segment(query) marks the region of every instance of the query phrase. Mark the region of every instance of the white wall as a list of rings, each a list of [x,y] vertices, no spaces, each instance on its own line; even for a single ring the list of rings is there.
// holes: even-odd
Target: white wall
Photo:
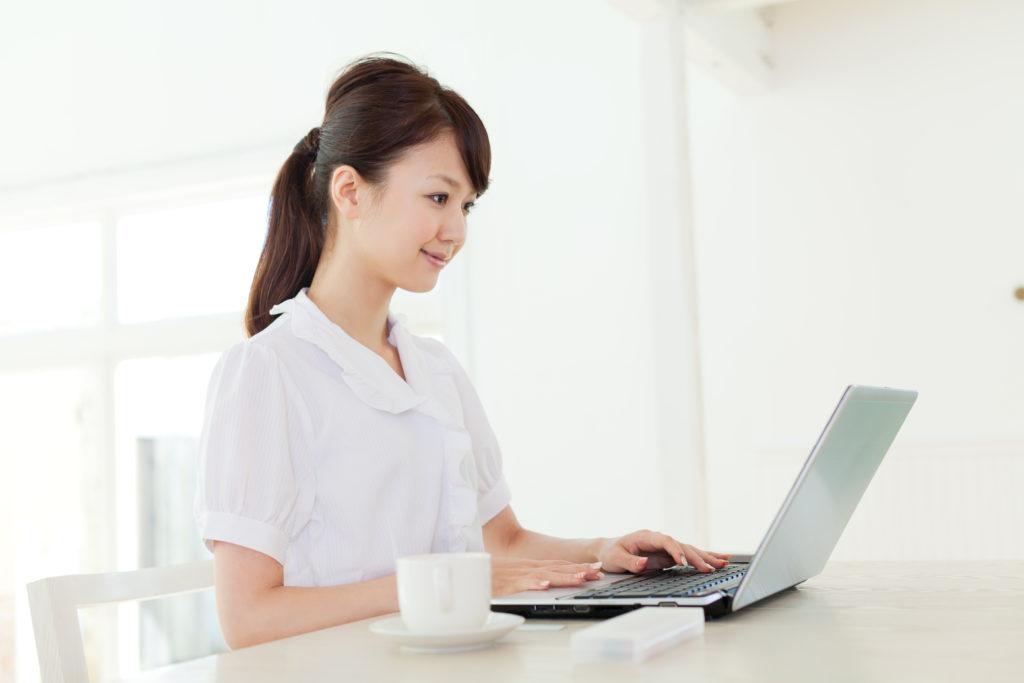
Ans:
[[[692,92],[701,327],[706,376],[712,544],[753,549],[847,382],[917,388],[921,396],[836,550],[835,558],[991,558],[1024,556],[1024,505],[1016,491],[1024,473],[1024,306],[1012,299],[1013,289],[1024,281],[1024,165],[1024,95],[1024,3],[990,1],[807,0],[778,6],[770,15],[775,82],[766,94],[737,97],[696,72]]]
[[[473,361],[477,379],[503,446],[517,514],[525,526],[560,535],[615,535],[646,526],[691,538],[699,531],[694,458],[689,439],[686,371],[668,363],[654,336],[686,328],[684,290],[658,291],[665,274],[676,288],[682,251],[659,258],[673,260],[673,266],[659,265],[658,250],[678,247],[680,170],[675,157],[679,119],[673,116],[669,35],[664,26],[635,22],[602,3],[553,3],[539,15],[519,5],[492,4],[488,10],[489,49],[480,58],[491,85],[485,116],[495,145],[494,188],[484,200],[487,224],[471,233],[470,288]],[[659,399],[680,407],[667,421],[659,416]],[[664,482],[665,469],[681,475],[674,487]],[[685,357],[685,345],[671,351]],[[665,378],[677,384],[665,391]]]

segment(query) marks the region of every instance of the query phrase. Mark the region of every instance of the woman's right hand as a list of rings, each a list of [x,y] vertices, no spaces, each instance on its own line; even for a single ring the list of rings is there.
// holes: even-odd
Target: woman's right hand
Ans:
[[[605,576],[600,570],[601,563],[573,563],[563,560],[538,560],[519,558],[496,557],[492,555],[492,597],[499,597],[527,590],[546,590],[551,587],[578,586],[592,580],[596,580]]]

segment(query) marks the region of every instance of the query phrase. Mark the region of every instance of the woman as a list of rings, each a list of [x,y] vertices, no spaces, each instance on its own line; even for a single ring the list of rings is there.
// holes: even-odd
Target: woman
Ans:
[[[483,550],[492,553],[493,595],[582,584],[602,576],[601,571],[628,572],[687,563],[704,572],[726,566],[728,555],[703,551],[647,529],[621,537],[570,540],[522,529],[510,507],[499,448],[475,389],[453,354],[439,341],[412,335],[388,309],[395,289],[427,292],[465,244],[468,212],[487,187],[491,153],[485,128],[473,109],[457,94],[406,61],[373,55],[351,63],[328,91],[324,121],[297,144],[273,185],[267,239],[252,283],[246,321],[249,338],[225,351],[211,377],[201,443],[195,514],[204,540],[213,553],[218,611],[225,640],[232,649],[398,610],[394,558],[407,554]]]

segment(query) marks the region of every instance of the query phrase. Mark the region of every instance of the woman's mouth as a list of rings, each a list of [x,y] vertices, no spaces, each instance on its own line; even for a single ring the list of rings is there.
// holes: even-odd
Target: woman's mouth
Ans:
[[[431,264],[438,268],[443,268],[447,262],[432,255],[424,250],[420,250],[423,255],[429,260]]]

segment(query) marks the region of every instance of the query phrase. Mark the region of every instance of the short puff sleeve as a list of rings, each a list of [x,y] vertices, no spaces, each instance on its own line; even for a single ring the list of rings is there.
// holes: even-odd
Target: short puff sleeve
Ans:
[[[214,540],[226,541],[264,553],[284,565],[289,544],[306,524],[311,514],[315,491],[309,459],[304,450],[280,362],[274,350],[247,339],[231,347],[222,355],[214,369],[208,387],[203,427],[200,440],[194,513],[202,538],[212,552]]]

